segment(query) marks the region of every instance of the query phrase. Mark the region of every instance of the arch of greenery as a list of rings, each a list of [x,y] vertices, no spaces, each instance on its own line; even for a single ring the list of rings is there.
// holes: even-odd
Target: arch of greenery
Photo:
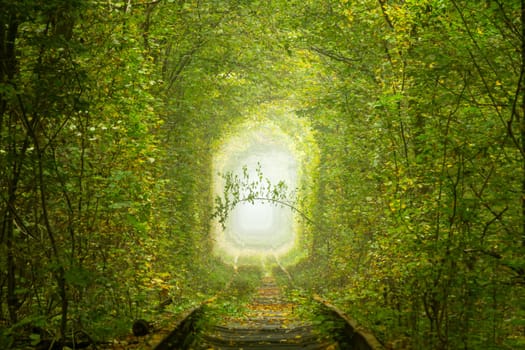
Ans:
[[[305,120],[301,120],[286,108],[271,106],[258,111],[258,114],[239,125],[222,143],[214,157],[214,172],[213,191],[215,200],[237,195],[239,203],[232,204],[222,223],[215,219],[213,230],[216,254],[226,260],[236,264],[253,263],[267,255],[283,257],[288,255],[288,259],[299,260],[307,254],[305,250],[308,244],[304,219],[306,202],[299,203],[298,198],[312,198],[313,189],[310,185],[318,165],[318,153],[311,129]],[[225,191],[226,183],[234,181],[228,175],[238,176],[239,189]],[[284,187],[280,188],[276,185],[282,180]],[[234,194],[233,191],[246,192]]]
[[[525,2],[521,0],[324,0],[125,0],[19,0],[0,0],[0,271],[0,348],[15,348],[28,339],[38,340],[37,328],[59,340],[81,331],[98,340],[111,339],[128,332],[131,319],[158,317],[156,306],[168,295],[174,301],[169,310],[177,313],[223,289],[234,270],[215,253],[213,180],[217,178],[214,160],[227,140],[240,136],[250,124],[247,119],[282,130],[291,140],[299,171],[298,207],[305,216],[299,220],[295,248],[281,258],[299,287],[322,295],[376,333],[388,346],[421,349],[508,349],[524,347],[525,220]]]

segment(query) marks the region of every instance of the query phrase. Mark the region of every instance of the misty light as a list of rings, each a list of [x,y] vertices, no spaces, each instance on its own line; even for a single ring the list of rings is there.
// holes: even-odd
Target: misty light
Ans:
[[[267,250],[279,249],[293,240],[293,214],[290,208],[270,201],[257,200],[252,203],[244,202],[237,205],[230,215],[226,225],[226,239],[230,238],[232,243],[248,249]],[[296,162],[293,155],[275,145],[258,144],[249,148],[239,160],[239,164],[232,172],[242,175],[242,168],[246,166],[251,179],[257,179],[256,169],[259,167],[265,179],[269,180],[274,185],[282,181],[290,188],[294,188],[296,184]]]
[[[223,251],[232,256],[260,254],[278,254],[288,251],[295,244],[294,219],[294,214],[291,208],[266,200],[257,199],[252,203],[247,201],[239,203],[229,215],[224,228],[216,227],[216,243]],[[290,147],[291,141],[285,134],[277,134],[264,129],[252,131],[242,138],[233,138],[221,156],[219,169],[222,174],[230,172],[241,177],[246,170],[251,181],[258,181],[261,173],[265,184],[268,179],[273,186],[283,181],[289,190],[293,190],[297,185],[298,162]],[[217,178],[215,192],[222,193],[224,184]]]
[[[236,209],[235,214],[235,221],[233,224],[238,232],[244,232],[246,236],[255,235],[253,236],[263,235],[272,228],[272,223],[274,216],[274,208],[266,203],[258,201],[254,203],[240,203]]]

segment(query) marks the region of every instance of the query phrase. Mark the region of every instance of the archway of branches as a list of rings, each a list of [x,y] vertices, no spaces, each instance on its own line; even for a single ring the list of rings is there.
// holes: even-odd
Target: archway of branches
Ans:
[[[214,166],[213,193],[215,198],[226,196],[225,189],[229,180],[224,179],[226,174],[238,180],[241,185],[237,195],[240,201],[232,207],[225,221],[222,225],[217,222],[213,224],[213,234],[215,253],[222,257],[225,261],[237,264],[252,263],[266,256],[290,257],[295,260],[306,253],[303,248],[305,240],[304,232],[308,229],[298,212],[306,210],[298,199],[304,197],[311,189],[307,184],[316,163],[317,156],[315,143],[308,125],[292,114],[274,111],[264,117],[256,116],[243,123],[226,137],[214,156]],[[269,191],[280,191],[286,200],[276,201]]]

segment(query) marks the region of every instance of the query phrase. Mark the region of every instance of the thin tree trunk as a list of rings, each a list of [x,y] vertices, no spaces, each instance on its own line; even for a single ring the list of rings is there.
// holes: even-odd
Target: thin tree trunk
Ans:
[[[16,274],[15,265],[14,250],[13,219],[8,207],[6,211],[4,226],[6,230],[7,235],[6,239],[7,255],[7,306],[9,313],[9,317],[11,324],[17,323],[18,300],[16,294]]]
[[[521,153],[524,154],[525,152],[525,89],[524,74],[521,74],[522,81],[519,82],[521,89],[521,117],[519,121],[521,142]],[[521,0],[521,66],[522,64],[521,71],[525,73],[525,0]],[[522,246],[525,247],[525,158],[522,161],[522,194],[521,198],[522,214]]]
[[[6,262],[7,266],[7,305],[9,313],[10,322],[13,324],[17,322],[17,315],[19,304],[16,294],[16,272],[14,234],[14,216],[12,212],[15,208],[16,194],[19,178],[21,160],[16,155],[16,146],[13,141],[11,152],[15,155],[11,169],[12,171],[10,179],[6,173],[5,176],[8,188],[7,198],[3,217],[4,221],[2,225],[2,236],[6,241],[7,258]],[[10,23],[0,23],[2,26],[0,42],[0,75],[0,83],[10,83],[16,72],[15,42],[18,31],[18,21],[12,15],[8,22]],[[7,100],[2,99],[1,103],[0,118],[0,132],[9,121],[4,122],[8,108],[7,107]],[[25,153],[25,148],[21,151]]]

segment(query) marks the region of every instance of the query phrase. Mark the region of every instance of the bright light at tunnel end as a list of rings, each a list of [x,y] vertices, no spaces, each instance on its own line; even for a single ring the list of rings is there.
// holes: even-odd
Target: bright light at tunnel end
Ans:
[[[244,256],[284,255],[294,248],[297,240],[297,227],[295,215],[290,207],[280,205],[269,201],[256,200],[252,202],[241,202],[230,212],[224,230],[218,223],[214,224],[215,249],[218,254],[230,256],[235,259]],[[293,142],[289,136],[283,133],[270,132],[263,128],[259,130],[251,130],[244,135],[232,138],[224,147],[221,153],[215,159],[215,167],[218,173],[224,174],[229,172],[242,176],[244,166],[248,172],[250,179],[256,180],[259,174],[257,168],[261,172],[264,178],[269,180],[272,185],[276,185],[281,181],[285,183],[288,189],[296,189],[299,162],[291,146]],[[215,195],[222,195],[224,184],[220,177],[216,174],[214,191]]]
[[[247,249],[271,253],[294,241],[293,214],[290,208],[279,205],[270,201],[257,200],[252,203],[244,202],[239,203],[230,214],[224,233],[226,242],[241,249]],[[239,164],[233,167],[232,172],[241,175],[244,167],[248,170],[249,178],[255,180],[258,175],[255,169],[259,168],[265,178],[269,180],[273,185],[283,181],[289,189],[295,187],[296,183],[297,163],[293,155],[284,149],[278,149],[275,145],[271,146],[262,144],[250,147],[239,160]]]

